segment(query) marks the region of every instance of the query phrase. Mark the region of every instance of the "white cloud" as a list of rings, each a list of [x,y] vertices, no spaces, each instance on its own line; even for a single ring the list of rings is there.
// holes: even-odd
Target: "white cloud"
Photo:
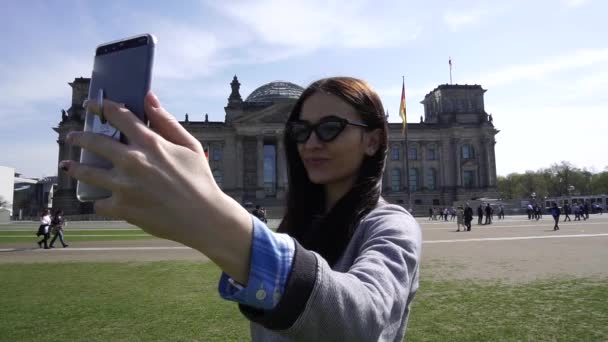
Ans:
[[[253,33],[253,37],[264,45],[280,47],[291,49],[292,53],[307,53],[323,47],[342,48],[374,48],[399,45],[415,38],[420,30],[412,19],[404,18],[402,11],[392,8],[378,8],[373,2],[363,1],[351,1],[348,6],[336,1],[295,1],[265,0],[252,2],[214,2],[210,4],[220,11],[230,17]],[[404,31],[405,27],[412,28]]]
[[[579,167],[594,167],[600,171],[608,165],[608,160],[605,153],[600,152],[599,148],[605,145],[602,140],[605,135],[605,127],[608,127],[608,105],[583,105],[561,106],[537,104],[528,106],[519,104],[515,106],[511,105],[504,106],[497,104],[492,105],[494,116],[494,123],[501,132],[496,136],[497,171],[500,175],[527,170],[536,170],[564,160],[568,160]]]
[[[539,80],[552,74],[569,70],[586,67],[602,63],[608,63],[608,48],[600,49],[582,49],[570,54],[550,57],[541,62],[527,64],[513,65],[494,72],[486,72],[477,76],[472,79],[479,79],[481,83],[486,87],[490,87],[525,80]]]
[[[71,89],[67,83],[75,77],[89,77],[91,66],[93,61],[91,57],[84,58],[78,58],[57,52],[54,57],[50,56],[45,64],[29,63],[24,63],[13,67],[8,64],[0,64],[0,73],[2,77],[0,84],[0,121],[8,122],[9,118],[12,124],[30,119],[42,123],[50,113],[46,113],[43,118],[31,116],[40,111],[39,105],[55,101],[57,114],[61,108],[69,108],[71,99]]]
[[[567,6],[572,7],[579,7],[587,4],[591,2],[590,0],[562,0],[562,3]]]
[[[473,25],[479,23],[480,19],[488,12],[482,9],[472,9],[470,10],[462,10],[458,11],[450,10],[445,11],[443,17],[444,21],[448,26],[451,30],[456,31],[466,26]]]
[[[156,26],[154,32],[159,40],[159,46],[163,48],[157,49],[155,59],[155,77],[160,78],[183,79],[192,79],[206,76],[216,70],[221,63],[219,56],[223,45],[213,33],[200,28],[181,25],[174,22],[165,22]]]

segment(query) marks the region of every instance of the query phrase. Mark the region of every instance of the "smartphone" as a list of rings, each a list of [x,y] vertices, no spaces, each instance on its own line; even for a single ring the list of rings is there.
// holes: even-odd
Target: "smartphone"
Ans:
[[[149,34],[140,35],[106,43],[99,45],[96,49],[88,96],[89,101],[97,101],[102,98],[123,104],[141,120],[147,124],[147,119],[144,109],[144,98],[150,89],[155,47],[157,40],[153,35]],[[123,136],[118,130],[95,114],[87,112],[85,118],[84,131],[93,132],[106,135],[123,143],[127,143],[127,137]],[[111,191],[90,185],[78,180],[76,193],[78,200],[82,202],[88,202],[110,197]],[[92,166],[108,169],[113,167],[111,162],[85,149],[81,149],[80,163]]]

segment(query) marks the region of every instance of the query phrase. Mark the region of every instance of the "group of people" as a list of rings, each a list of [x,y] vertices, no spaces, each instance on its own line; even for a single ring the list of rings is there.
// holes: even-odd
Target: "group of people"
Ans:
[[[542,219],[542,209],[539,205],[535,204],[534,205],[529,203],[526,210],[528,217],[529,221],[533,219],[538,220]]]
[[[471,225],[474,215],[473,209],[467,201],[464,207],[460,206],[456,209],[452,207],[442,209],[433,207],[429,208],[429,220],[442,220],[446,221],[451,220],[457,220],[457,231],[460,231],[460,227],[463,226],[463,231],[471,231]],[[494,218],[494,209],[488,202],[486,205],[481,204],[477,207],[478,225],[491,224]],[[504,215],[505,211],[502,204],[497,207],[498,213],[498,219],[504,219]],[[484,214],[485,216],[485,222],[484,219]]]
[[[572,221],[569,215],[574,211],[575,217],[575,221],[585,220],[589,219],[589,206],[587,203],[581,204],[574,204],[573,209],[566,203],[562,209],[554,202],[552,206],[549,210],[555,222],[554,230],[560,230],[558,223],[561,215],[565,215],[564,222]],[[470,222],[473,216],[472,210],[467,202],[466,207],[467,208],[459,207],[456,212],[457,220],[457,231],[460,231],[461,224],[465,226],[464,231],[470,231]],[[488,202],[485,207],[481,204],[477,207],[478,223],[479,225],[486,224],[492,224],[494,209]],[[533,219],[538,220],[542,219],[542,209],[537,205],[528,204],[527,209],[528,219],[531,220]],[[504,208],[502,204],[498,206],[498,219],[504,219]],[[485,224],[483,220],[485,213]]]
[[[456,218],[457,214],[457,211],[452,207],[448,208],[448,207],[442,209],[440,208],[436,208],[433,207],[429,208],[429,220],[443,220],[448,221],[448,216],[452,221]]]
[[[40,225],[36,234],[39,237],[43,237],[37,243],[40,248],[49,249],[54,248],[54,244],[57,238],[59,238],[61,243],[64,248],[68,247],[68,245],[65,241],[63,232],[65,224],[64,214],[61,209],[57,209],[52,216],[49,209],[44,209],[40,216]],[[52,233],[53,237],[50,241],[50,245],[48,242]]]
[[[254,210],[252,210],[252,215],[256,217],[261,221],[265,223],[267,223],[267,218],[266,209],[260,206],[261,205],[256,205]]]
[[[582,219],[586,221],[589,217],[589,213],[590,209],[588,203],[580,204],[575,203],[572,207],[568,204],[564,204],[563,211],[564,218],[564,222],[571,221],[569,214],[574,213],[575,217],[574,221],[579,221]]]

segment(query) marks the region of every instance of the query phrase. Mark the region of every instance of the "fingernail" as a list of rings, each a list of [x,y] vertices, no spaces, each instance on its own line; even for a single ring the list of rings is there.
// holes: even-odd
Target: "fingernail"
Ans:
[[[89,102],[88,98],[87,100],[86,98],[83,102],[82,107],[86,109]]]
[[[150,92],[150,105],[155,108],[157,108],[161,107],[160,101],[154,93]]]
[[[71,163],[71,161],[66,160],[59,162],[59,168],[65,172],[67,172],[69,170]]]

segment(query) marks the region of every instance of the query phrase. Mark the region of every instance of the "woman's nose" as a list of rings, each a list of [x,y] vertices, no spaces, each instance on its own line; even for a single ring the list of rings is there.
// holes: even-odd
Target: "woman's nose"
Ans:
[[[317,148],[321,146],[322,146],[323,142],[319,139],[315,131],[312,131],[309,137],[304,144],[305,148]]]

